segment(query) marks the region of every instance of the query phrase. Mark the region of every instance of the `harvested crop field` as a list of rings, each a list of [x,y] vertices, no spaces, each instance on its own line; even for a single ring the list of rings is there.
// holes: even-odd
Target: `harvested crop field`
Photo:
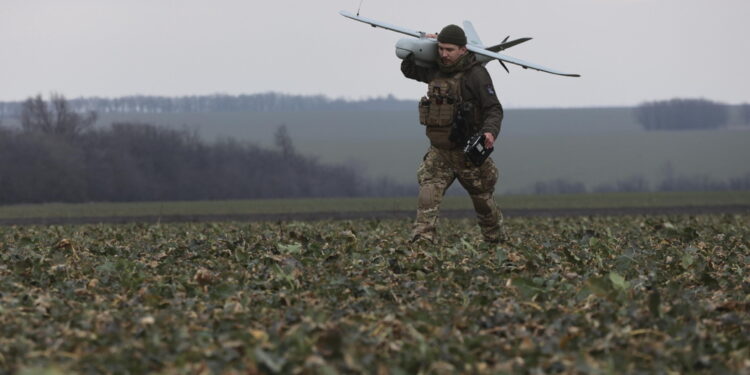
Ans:
[[[670,372],[741,373],[750,370],[750,214],[717,214],[596,217],[519,217],[506,220],[512,242],[495,248],[484,245],[472,219],[441,220],[441,241],[437,246],[408,244],[410,219],[291,222],[57,225],[0,227],[0,368],[6,373],[32,369],[80,373],[255,373],[355,372],[374,373],[483,373],[516,372],[541,373]]]
[[[238,214],[189,214],[122,216],[72,216],[50,217],[0,218],[0,225],[51,225],[108,223],[112,224],[135,223],[168,223],[191,222],[225,222],[232,221],[247,222],[270,221],[282,222],[295,221],[343,220],[368,219],[380,220],[387,219],[412,218],[416,215],[414,210],[377,210],[373,211],[343,211],[309,212],[250,213]],[[631,207],[591,208],[527,208],[502,210],[505,217],[552,217],[587,216],[655,215],[745,214],[750,212],[750,205],[706,206]],[[460,218],[471,218],[476,216],[475,210],[470,209],[441,210],[441,217],[453,219]]]

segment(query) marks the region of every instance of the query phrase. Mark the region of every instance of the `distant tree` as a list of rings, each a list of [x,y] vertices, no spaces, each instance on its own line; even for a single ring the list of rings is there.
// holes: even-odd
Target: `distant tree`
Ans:
[[[374,181],[363,177],[355,167],[322,164],[315,159],[295,152],[286,126],[279,127],[276,138],[279,149],[264,149],[252,144],[231,140],[224,140],[211,144],[201,141],[195,132],[139,123],[116,123],[109,127],[103,127],[84,132],[75,137],[62,137],[53,132],[33,131],[15,128],[0,128],[0,204],[32,202],[135,201],[170,200],[277,198],[288,197],[336,197],[405,195],[412,190],[386,179]]]
[[[36,132],[51,135],[56,135],[66,137],[73,137],[91,128],[97,117],[96,113],[92,111],[84,115],[73,111],[66,100],[61,94],[51,94],[49,103],[45,102],[41,95],[28,99],[23,103],[21,115],[21,124],[23,129],[28,132]]]
[[[288,132],[286,125],[279,126],[274,135],[276,145],[280,150],[285,158],[289,158],[291,156],[295,154],[294,146]]]
[[[661,101],[649,102],[641,104],[636,108],[636,117],[638,122],[647,130],[675,130],[698,129],[715,129],[726,125],[728,118],[728,109],[726,105],[702,99],[674,99],[667,101]]]
[[[42,202],[59,201],[75,202],[84,200],[86,196],[86,185],[83,176],[84,161],[83,152],[66,138],[36,132],[30,133],[7,129],[0,137],[0,204],[28,202]]]

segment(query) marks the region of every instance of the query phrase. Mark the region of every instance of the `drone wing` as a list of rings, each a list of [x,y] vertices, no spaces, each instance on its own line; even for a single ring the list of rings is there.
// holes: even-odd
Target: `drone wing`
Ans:
[[[423,32],[412,30],[398,26],[379,21],[353,14],[349,12],[343,10],[339,12],[342,16],[361,22],[371,25],[373,27],[377,27],[393,31],[415,37],[420,38],[424,37],[425,33]]]
[[[512,57],[487,50],[473,45],[467,44],[467,49],[472,52],[481,55],[523,67],[525,69],[527,68],[535,70],[563,76],[574,77],[581,77],[577,74],[565,73],[521,60]]]

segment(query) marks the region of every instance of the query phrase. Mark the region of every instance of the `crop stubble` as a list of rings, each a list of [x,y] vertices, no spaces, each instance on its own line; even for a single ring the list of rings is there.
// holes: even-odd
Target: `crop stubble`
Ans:
[[[408,244],[409,220],[368,220],[301,222],[203,223],[0,227],[0,368],[4,373],[37,366],[77,372],[133,372],[193,373],[202,371],[317,372],[489,372],[599,373],[609,371],[747,372],[750,367],[750,250],[750,215],[726,215],[523,218],[507,219],[512,242],[494,249],[484,245],[472,219],[441,220],[441,244],[434,246]]]

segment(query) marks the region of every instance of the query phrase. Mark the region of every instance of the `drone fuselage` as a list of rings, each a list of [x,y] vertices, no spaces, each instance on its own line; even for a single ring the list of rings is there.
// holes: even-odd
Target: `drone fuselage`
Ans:
[[[410,54],[414,54],[415,62],[417,65],[425,67],[430,67],[435,65],[438,57],[437,47],[437,43],[435,40],[423,38],[418,39],[410,38],[400,38],[396,44],[396,56],[403,60]]]
[[[436,40],[429,38],[421,38],[417,39],[411,38],[402,38],[397,41],[395,48],[396,50],[396,56],[402,60],[410,54],[414,54],[415,62],[418,66],[429,67],[435,66],[438,58],[438,43]],[[493,59],[480,55],[475,56],[478,62],[485,63],[490,61]]]

